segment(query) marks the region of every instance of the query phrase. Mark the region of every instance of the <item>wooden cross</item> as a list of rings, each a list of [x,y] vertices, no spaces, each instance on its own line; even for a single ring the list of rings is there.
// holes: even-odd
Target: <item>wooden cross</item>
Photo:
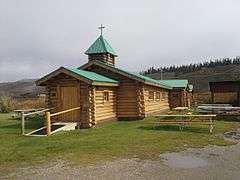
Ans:
[[[105,28],[101,23],[101,26],[97,28],[100,29],[101,33],[101,36],[104,28]]]

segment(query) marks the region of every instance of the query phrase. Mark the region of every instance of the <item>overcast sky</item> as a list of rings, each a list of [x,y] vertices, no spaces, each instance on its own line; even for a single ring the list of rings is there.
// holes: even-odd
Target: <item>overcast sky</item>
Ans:
[[[234,0],[122,0],[86,0],[88,1],[79,0],[0,0],[0,82],[7,81],[13,81],[25,78],[38,78],[54,70],[60,66],[77,67],[87,62],[87,56],[83,54],[87,48],[92,44],[99,35],[98,27],[101,23],[105,25],[104,36],[110,43],[118,54],[116,62],[118,66],[131,71],[138,71],[146,69],[151,66],[163,66],[185,64],[202,61],[206,59],[214,58],[233,57],[240,55],[240,0]]]

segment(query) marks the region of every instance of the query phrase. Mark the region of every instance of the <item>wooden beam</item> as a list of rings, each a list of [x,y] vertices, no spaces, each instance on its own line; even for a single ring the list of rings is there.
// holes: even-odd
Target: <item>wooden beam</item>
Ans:
[[[24,112],[21,112],[21,127],[22,125],[21,131],[22,135],[25,135],[25,119]]]
[[[240,90],[238,90],[237,95],[238,102],[238,106],[240,106]]]
[[[215,114],[201,115],[185,115],[175,114],[177,115],[169,114],[171,115],[165,114],[167,115],[152,115],[155,117],[214,117],[218,116]]]
[[[47,135],[49,136],[51,133],[51,117],[50,112],[46,112],[46,125]]]
[[[51,117],[63,114],[69,112],[80,109],[80,107],[75,107],[77,108],[74,108],[66,110],[59,112],[51,114],[50,113],[50,117]]]
[[[92,81],[82,76],[76,74],[67,69],[63,68],[65,67],[60,67],[60,68],[47,75],[40,79],[36,81],[36,85],[39,86],[44,85],[45,82],[54,77],[62,73],[66,74],[77,79],[82,81],[88,84],[91,84],[92,82]]]
[[[112,83],[98,82],[93,82],[92,85],[99,86],[109,86],[116,87],[120,85],[117,83]]]
[[[52,109],[55,109],[53,108],[50,108],[42,110],[29,113],[23,115],[26,116],[37,114],[48,111]]]
[[[211,102],[214,103],[214,93],[215,92],[211,91]]]

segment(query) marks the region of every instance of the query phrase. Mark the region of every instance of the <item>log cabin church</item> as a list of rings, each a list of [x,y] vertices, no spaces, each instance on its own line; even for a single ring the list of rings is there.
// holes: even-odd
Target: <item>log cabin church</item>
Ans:
[[[88,62],[80,67],[74,68],[61,67],[40,79],[35,83],[39,86],[45,86],[47,93],[47,106],[52,109],[53,113],[77,107],[81,109],[67,113],[54,118],[53,121],[70,122],[77,122],[79,128],[85,128],[91,127],[99,122],[114,119],[141,119],[151,114],[160,112],[176,106],[190,106],[189,95],[190,92],[187,80],[170,80],[166,81],[156,80],[149,77],[127,71],[119,68],[115,66],[115,62],[117,55],[113,48],[111,46],[101,34],[93,44],[88,49],[85,53],[88,57]],[[170,97],[172,93],[172,98]]]

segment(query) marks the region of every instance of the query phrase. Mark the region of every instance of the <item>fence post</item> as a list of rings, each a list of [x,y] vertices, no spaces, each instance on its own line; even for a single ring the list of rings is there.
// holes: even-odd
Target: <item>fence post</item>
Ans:
[[[46,112],[46,125],[47,135],[49,136],[51,133],[51,121],[50,112]]]
[[[25,121],[24,112],[21,112],[21,124],[22,128],[21,126],[21,131],[22,135],[25,135]]]

